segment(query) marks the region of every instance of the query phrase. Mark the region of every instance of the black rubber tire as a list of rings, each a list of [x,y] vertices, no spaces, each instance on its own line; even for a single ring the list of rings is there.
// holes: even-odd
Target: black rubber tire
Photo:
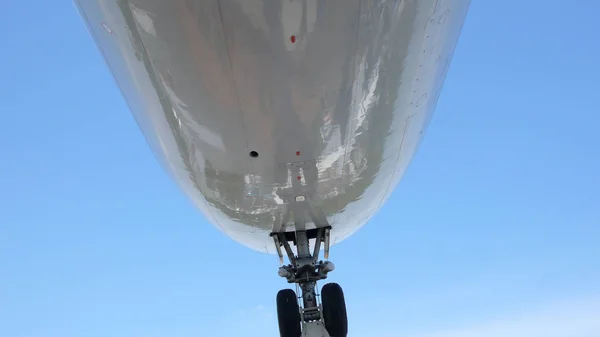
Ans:
[[[301,337],[301,329],[300,314],[297,296],[294,290],[290,289],[283,289],[278,292],[276,301],[277,303],[277,312],[280,335],[282,337]]]
[[[348,332],[348,325],[347,314],[344,295],[341,286],[336,283],[329,283],[324,285],[321,292],[321,298],[322,302],[324,323],[327,330],[331,337],[346,337]]]

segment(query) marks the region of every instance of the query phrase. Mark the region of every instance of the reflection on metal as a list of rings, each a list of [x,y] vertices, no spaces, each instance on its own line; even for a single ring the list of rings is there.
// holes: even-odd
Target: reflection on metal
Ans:
[[[258,251],[277,253],[270,232],[304,230],[332,226],[325,239],[337,244],[360,228],[388,197],[407,167],[433,112],[470,0],[322,0],[77,0],[77,4],[152,149],[167,170],[210,221],[236,240]],[[249,157],[250,151],[258,151],[258,158]]]

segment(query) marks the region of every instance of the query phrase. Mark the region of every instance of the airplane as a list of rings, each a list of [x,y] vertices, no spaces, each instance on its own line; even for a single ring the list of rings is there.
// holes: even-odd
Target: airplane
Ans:
[[[336,283],[326,283],[318,293],[317,281],[324,281],[335,266],[329,259],[330,248],[357,232],[381,208],[396,187],[415,152],[434,112],[471,0],[73,0],[76,7],[115,80],[156,158],[209,222],[237,242],[259,252],[277,255],[281,264],[277,274],[297,288],[279,290],[276,299],[280,337],[347,337],[348,322],[343,289]]]

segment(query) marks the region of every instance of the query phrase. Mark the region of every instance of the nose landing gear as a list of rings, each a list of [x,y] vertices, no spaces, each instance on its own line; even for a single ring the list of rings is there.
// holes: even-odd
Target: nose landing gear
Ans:
[[[304,231],[298,231],[294,233],[272,233],[280,260],[283,264],[282,246],[285,250],[291,263],[279,268],[279,275],[285,278],[290,283],[296,284],[297,291],[290,289],[282,289],[277,295],[277,308],[279,327],[281,337],[347,337],[348,328],[346,306],[342,288],[336,283],[329,283],[324,285],[321,291],[321,301],[315,290],[317,281],[326,279],[328,273],[334,270],[335,266],[329,261],[317,261],[320,253],[321,243],[324,243],[325,259],[329,256],[329,247],[330,227]],[[314,252],[310,253],[309,240],[315,238]],[[298,254],[296,256],[289,245],[290,241],[296,244]],[[301,294],[299,298],[297,292]]]

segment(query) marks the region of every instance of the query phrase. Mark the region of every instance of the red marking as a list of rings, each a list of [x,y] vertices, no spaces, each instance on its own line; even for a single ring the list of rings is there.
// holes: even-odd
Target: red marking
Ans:
[[[297,176],[297,180],[301,180],[301,176]]]
[[[301,151],[297,151],[296,154],[298,156],[300,156],[301,153],[299,152]]]
[[[296,38],[295,35],[292,35],[290,38],[291,43],[295,43],[296,42]]]

